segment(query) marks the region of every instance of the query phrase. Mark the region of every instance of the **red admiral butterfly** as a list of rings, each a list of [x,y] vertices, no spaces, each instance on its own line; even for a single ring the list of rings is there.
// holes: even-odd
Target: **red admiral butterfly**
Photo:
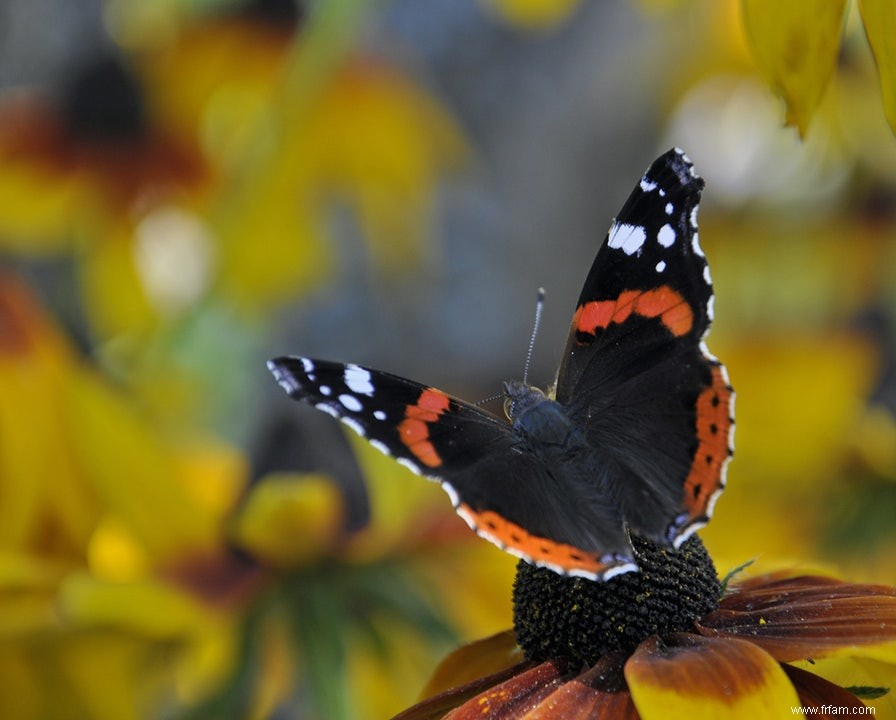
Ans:
[[[724,367],[703,344],[712,319],[713,297],[709,268],[698,242],[696,215],[703,184],[684,152],[674,148],[653,162],[611,226],[585,281],[554,387],[548,394],[517,380],[503,384],[509,422],[477,406],[408,379],[354,365],[291,357],[276,358],[267,365],[289,395],[338,418],[376,447],[415,472],[441,482],[459,515],[481,536],[509,552],[557,572],[600,580],[637,569],[629,532],[676,547],[707,522],[725,483],[725,468],[732,454],[734,395]]]

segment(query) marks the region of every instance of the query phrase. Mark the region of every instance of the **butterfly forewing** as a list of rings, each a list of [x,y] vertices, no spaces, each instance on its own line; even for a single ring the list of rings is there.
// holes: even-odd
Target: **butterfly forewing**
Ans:
[[[703,341],[712,320],[713,293],[708,266],[698,239],[697,214],[703,183],[682,151],[674,149],[655,161],[630,195],[602,243],[578,301],[556,387],[557,399],[583,420],[590,443],[610,456],[620,469],[617,486],[623,514],[632,531],[678,544],[709,518],[714,500],[724,486],[724,470],[731,453],[733,396],[724,367],[708,351]]]

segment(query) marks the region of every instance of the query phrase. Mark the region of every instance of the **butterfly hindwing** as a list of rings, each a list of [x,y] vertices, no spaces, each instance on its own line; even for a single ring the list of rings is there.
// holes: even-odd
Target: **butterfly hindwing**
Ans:
[[[434,388],[398,376],[355,365],[287,356],[269,361],[268,366],[283,389],[290,395],[338,418],[380,450],[415,472],[442,483],[457,511],[476,532],[507,551],[560,572],[597,578],[635,569],[623,531],[611,524],[591,526],[595,513],[581,513],[582,500],[571,494],[559,496],[553,473],[540,458],[526,451],[508,423],[486,411]]]

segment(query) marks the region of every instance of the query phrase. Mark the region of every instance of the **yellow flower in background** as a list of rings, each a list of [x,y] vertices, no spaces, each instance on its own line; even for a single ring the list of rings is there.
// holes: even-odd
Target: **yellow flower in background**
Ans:
[[[475,537],[454,513],[438,485],[424,482],[359,441],[351,444],[363,468],[371,499],[371,522],[352,532],[345,530],[346,508],[332,481],[320,475],[278,472],[265,475],[254,484],[231,526],[231,542],[270,570],[266,592],[248,612],[256,622],[294,639],[279,653],[309,684],[303,705],[326,718],[382,718],[410,703],[430,670],[434,651],[445,649],[457,633],[471,638],[504,626],[511,614],[507,592],[513,576],[513,559]],[[228,692],[226,683],[200,707],[217,708]],[[271,708],[288,701],[291,684],[284,685]]]
[[[4,401],[0,408],[4,438],[9,438],[2,453],[4,494],[3,519],[4,546],[29,550],[62,559],[82,555],[105,511],[124,522],[153,564],[164,562],[186,545],[201,551],[214,543],[216,519],[206,510],[186,481],[177,454],[190,450],[191,441],[163,448],[146,418],[78,358],[58,330],[44,314],[20,280],[8,274],[0,278],[0,313],[3,319],[4,339],[0,370]],[[235,498],[235,488],[222,485],[215,492],[226,491]],[[159,515],[166,518],[164,525],[158,522]]]
[[[156,122],[149,101],[144,95],[131,63],[123,58],[103,53],[84,63],[75,71],[61,90],[19,90],[8,92],[0,103],[0,217],[3,245],[24,252],[63,250],[80,245],[85,231],[108,214],[126,214],[147,199],[148,192],[179,197],[200,193],[208,173],[197,146],[186,136],[178,136]]]
[[[0,109],[0,236],[7,247],[22,253],[79,251],[89,315],[102,338],[147,331],[189,312],[212,292],[247,308],[267,307],[306,292],[329,275],[333,262],[328,220],[343,201],[355,213],[378,270],[405,269],[417,263],[419,242],[430,225],[429,211],[437,175],[463,155],[463,143],[449,118],[426,93],[381,61],[327,56],[315,51],[314,27],[274,24],[245,13],[189,23],[169,41],[131,56],[105,56],[84,66],[67,87],[64,104],[10,97]]]
[[[4,399],[0,407],[0,490],[3,496],[0,545],[3,616],[7,619],[0,641],[0,655],[17,670],[1,679],[4,689],[0,703],[4,715],[25,718],[57,717],[53,703],[71,694],[78,715],[100,718],[141,718],[153,684],[170,675],[161,665],[143,677],[140,671],[164,645],[174,648],[202,644],[221,629],[222,618],[206,610],[200,594],[186,591],[164,578],[200,558],[219,566],[225,556],[220,539],[223,520],[234,504],[244,480],[245,464],[228,447],[201,437],[165,440],[153,424],[79,357],[20,280],[7,273],[0,278],[0,393]],[[56,692],[46,692],[46,677],[53,676]],[[91,660],[102,655],[110,665]]]
[[[579,5],[579,0],[482,0],[483,7],[496,13],[507,22],[522,29],[542,29],[554,27],[567,20]]]
[[[320,474],[272,473],[257,480],[237,506],[247,475],[246,461],[236,452],[209,438],[170,437],[80,358],[19,280],[7,274],[0,283],[0,327],[4,328],[0,368],[0,436],[6,438],[0,457],[4,514],[0,566],[4,623],[0,627],[0,668],[12,668],[0,678],[0,710],[27,718],[54,717],[36,689],[50,664],[30,648],[43,643],[53,650],[57,693],[77,693],[83,716],[98,718],[140,718],[166,700],[215,717],[265,717],[293,699],[298,682],[307,686],[304,705],[327,717],[380,717],[409,702],[412,689],[422,683],[435,646],[444,648],[454,637],[453,623],[469,634],[490,631],[507,621],[508,605],[503,596],[511,576],[509,557],[506,574],[449,508],[440,489],[372,457],[364,460],[373,504],[371,524],[348,533],[344,501],[332,480]],[[441,609],[429,585],[434,561],[441,581],[430,586],[450,593],[452,602]],[[117,658],[114,693],[107,688],[110,673],[90,657]],[[169,653],[169,664],[153,660]]]
[[[793,125],[804,136],[834,72],[850,3],[840,0],[820,4],[807,0],[798,0],[782,3],[765,0],[742,0],[743,18],[758,63],[775,92],[783,98],[787,107],[787,123]],[[857,6],[877,66],[886,117],[892,130],[896,132],[896,46],[893,38],[896,31],[896,10],[888,0],[860,0]]]
[[[718,503],[714,520],[702,534],[718,561],[734,566],[757,555],[764,561],[814,562],[820,557],[856,577],[870,581],[896,582],[896,567],[889,552],[892,503],[886,490],[895,475],[883,472],[875,482],[856,463],[857,448],[884,448],[892,444],[888,421],[880,423],[874,435],[859,432],[870,413],[885,417],[891,414],[872,401],[878,381],[888,373],[888,352],[859,321],[868,308],[885,307],[892,264],[890,245],[873,226],[849,222],[848,217],[777,232],[760,223],[720,213],[703,221],[717,294],[716,307],[720,320],[714,327],[715,344],[738,388],[736,455],[727,492]],[[755,537],[750,549],[743,546],[743,537]]]

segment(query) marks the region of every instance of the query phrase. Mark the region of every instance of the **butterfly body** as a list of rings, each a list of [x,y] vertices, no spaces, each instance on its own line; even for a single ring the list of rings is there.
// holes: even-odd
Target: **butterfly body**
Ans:
[[[712,290],[708,268],[697,238],[696,211],[703,184],[683,152],[673,149],[654,162],[630,196],[598,251],[575,310],[564,356],[552,394],[514,380],[504,383],[508,420],[430,386],[361,366],[294,357],[277,358],[268,365],[286,393],[335,416],[411,470],[442,483],[459,515],[479,534],[511,553],[559,572],[599,580],[638,569],[629,538],[630,532],[675,547],[706,522],[724,485],[725,468],[733,450],[733,394],[725,369],[703,343],[712,318]]]

